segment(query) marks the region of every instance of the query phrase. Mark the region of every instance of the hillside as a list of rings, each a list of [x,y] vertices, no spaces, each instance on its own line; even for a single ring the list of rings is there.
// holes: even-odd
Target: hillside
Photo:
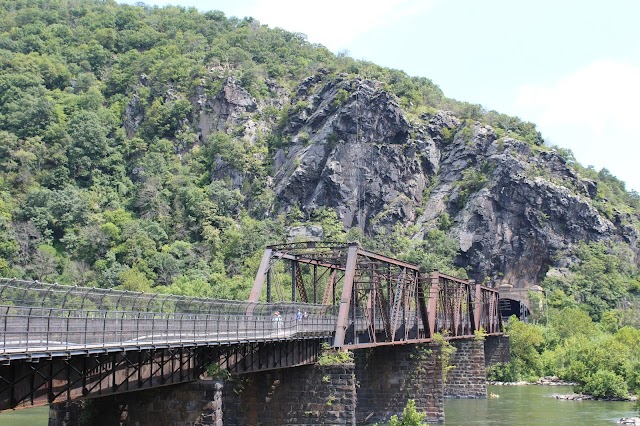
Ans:
[[[304,35],[266,27],[255,20],[228,18],[222,13],[172,7],[160,8],[119,5],[109,0],[0,0],[0,275],[84,285],[231,298],[246,297],[264,245],[311,234],[334,240],[357,240],[372,249],[493,285],[508,284],[521,288],[543,284],[552,306],[582,305],[593,318],[640,295],[640,198],[606,170],[581,167],[567,150],[547,146],[534,124],[475,105],[448,99],[432,81],[332,53],[322,46],[307,43]]]

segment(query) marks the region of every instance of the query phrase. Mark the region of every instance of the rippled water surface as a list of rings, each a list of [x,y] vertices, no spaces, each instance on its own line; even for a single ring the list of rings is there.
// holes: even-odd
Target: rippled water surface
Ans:
[[[619,418],[633,416],[633,404],[629,402],[565,401],[555,399],[550,396],[555,393],[564,394],[573,392],[571,387],[561,386],[490,386],[488,391],[501,396],[497,399],[477,400],[445,400],[446,426],[479,425],[546,425],[576,425],[583,426],[606,425],[613,426]],[[0,426],[46,426],[48,422],[48,406],[0,413]]]

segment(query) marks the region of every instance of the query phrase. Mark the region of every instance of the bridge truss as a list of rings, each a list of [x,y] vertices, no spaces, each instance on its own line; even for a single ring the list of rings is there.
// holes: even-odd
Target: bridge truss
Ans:
[[[429,342],[437,332],[448,338],[469,338],[481,331],[490,335],[500,333],[501,324],[497,290],[437,272],[425,273],[416,265],[365,250],[356,244],[302,242],[267,247],[264,253],[249,300],[252,304],[264,300],[272,303],[275,296],[283,300],[321,303],[326,306],[336,306],[338,311],[333,343],[334,347],[350,349],[387,345]]]

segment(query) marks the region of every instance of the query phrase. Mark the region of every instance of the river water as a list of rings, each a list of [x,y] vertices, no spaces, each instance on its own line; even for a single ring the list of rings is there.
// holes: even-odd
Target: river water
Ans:
[[[447,426],[476,425],[525,425],[530,426],[543,425],[547,426],[566,425],[592,426],[601,425],[613,425],[622,417],[630,417],[634,416],[633,403],[629,402],[577,401],[558,400],[552,397],[553,394],[572,394],[572,386],[545,386],[530,385],[526,386],[489,386],[489,392],[499,395],[499,398],[479,400],[446,399],[445,404],[445,418]]]
[[[489,392],[499,395],[499,398],[480,400],[461,399],[457,400],[447,399],[445,403],[446,426],[479,425],[497,425],[514,426],[518,425],[535,426],[576,425],[585,426],[607,425],[612,426],[622,417],[630,417],[634,415],[632,402],[564,401],[551,398],[552,394],[567,394],[573,392],[570,386],[532,386],[489,386]],[[46,426],[48,421],[48,406],[0,413],[0,426]]]

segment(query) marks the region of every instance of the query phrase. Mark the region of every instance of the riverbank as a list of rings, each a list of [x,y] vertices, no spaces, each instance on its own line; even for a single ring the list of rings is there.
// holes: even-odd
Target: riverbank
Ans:
[[[579,401],[624,401],[633,402],[637,401],[638,397],[634,395],[630,395],[629,397],[625,398],[610,397],[602,398],[597,398],[587,394],[572,393],[570,394],[554,394],[553,397],[560,400]]]
[[[638,400],[638,395],[630,395],[625,398],[610,397],[602,398],[595,397],[591,395],[571,392],[567,394],[553,394],[552,397],[559,400],[576,401],[621,401],[634,402]],[[547,376],[539,379],[535,382],[520,381],[516,382],[489,382],[490,385],[497,386],[527,386],[531,385],[550,386],[575,386],[576,383],[564,381],[555,376]],[[624,423],[627,424],[634,424],[632,423]]]
[[[532,385],[555,386],[575,386],[576,383],[564,381],[560,379],[556,376],[547,376],[539,379],[535,382],[520,381],[516,382],[507,382],[493,381],[489,382],[490,385],[499,386],[519,386]]]

